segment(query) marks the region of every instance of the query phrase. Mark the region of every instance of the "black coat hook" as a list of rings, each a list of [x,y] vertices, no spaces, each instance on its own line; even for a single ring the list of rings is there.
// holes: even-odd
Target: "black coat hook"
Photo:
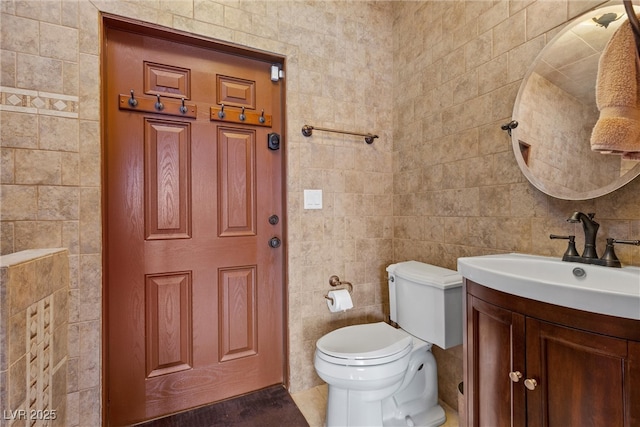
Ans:
[[[129,106],[133,108],[137,106],[138,102],[135,98],[134,95],[134,91],[132,88],[130,92],[130,97],[128,101]]]
[[[160,100],[160,96],[158,93],[157,98],[157,103],[156,101],[155,106],[156,110],[161,111],[164,109],[164,105],[163,105]]]

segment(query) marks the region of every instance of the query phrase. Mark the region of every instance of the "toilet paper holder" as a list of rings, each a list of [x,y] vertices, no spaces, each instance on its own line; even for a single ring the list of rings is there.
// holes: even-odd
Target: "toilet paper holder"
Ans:
[[[350,295],[351,294],[352,294],[353,289],[353,285],[349,282],[344,281],[346,282],[341,281],[337,275],[332,275],[329,279],[329,285],[335,288],[342,287],[339,289],[347,289]],[[324,295],[324,298],[333,302],[333,298],[329,297],[328,295]]]

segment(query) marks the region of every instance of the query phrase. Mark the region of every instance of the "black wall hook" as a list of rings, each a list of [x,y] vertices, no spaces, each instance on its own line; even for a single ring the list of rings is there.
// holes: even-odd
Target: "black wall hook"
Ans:
[[[134,95],[134,91],[132,88],[130,92],[130,97],[128,101],[129,106],[133,108],[134,108],[138,105],[138,101],[135,99]]]
[[[517,128],[518,124],[518,122],[514,120],[512,120],[512,121],[508,123],[501,126],[502,131],[503,130],[506,130],[509,136],[511,136],[511,130]]]
[[[156,110],[161,111],[164,109],[164,106],[160,100],[160,96],[161,95],[157,94],[157,103],[156,101],[155,106]]]

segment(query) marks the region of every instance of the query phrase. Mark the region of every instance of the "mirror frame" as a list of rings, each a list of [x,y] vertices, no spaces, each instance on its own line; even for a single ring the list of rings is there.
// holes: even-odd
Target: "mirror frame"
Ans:
[[[521,151],[520,143],[517,137],[517,128],[513,128],[513,132],[510,132],[513,151],[519,167],[524,175],[531,184],[539,190],[552,197],[564,200],[583,200],[592,199],[606,195],[622,187],[640,175],[640,162],[624,174],[607,185],[596,189],[581,192],[568,190],[563,188],[551,188],[534,173],[527,165]],[[553,47],[556,42],[566,33],[587,19],[591,20],[591,17],[600,10],[614,6],[623,6],[616,2],[609,2],[592,9],[588,10],[566,24],[564,28],[549,42],[544,46],[528,69],[522,80],[514,105],[512,116],[512,120],[519,120],[518,115],[522,96],[528,82],[541,60]],[[594,91],[596,85],[594,81]]]

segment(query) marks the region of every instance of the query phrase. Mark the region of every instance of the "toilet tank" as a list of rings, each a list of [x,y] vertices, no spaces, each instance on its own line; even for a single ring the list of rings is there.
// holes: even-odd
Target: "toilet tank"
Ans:
[[[399,325],[405,331],[423,340],[445,349],[462,344],[462,278],[456,271],[415,261],[407,261],[387,266],[389,288],[391,320]]]

